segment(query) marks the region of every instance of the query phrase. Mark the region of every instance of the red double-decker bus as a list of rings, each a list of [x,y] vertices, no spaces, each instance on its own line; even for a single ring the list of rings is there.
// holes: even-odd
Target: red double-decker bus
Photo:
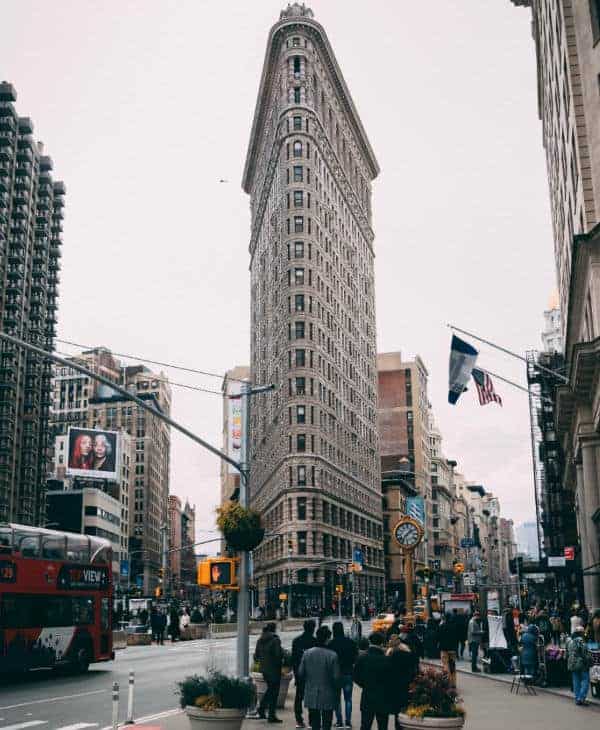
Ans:
[[[96,537],[5,523],[0,525],[0,673],[69,665],[81,672],[87,671],[89,663],[114,660],[112,642],[112,553],[109,541]]]

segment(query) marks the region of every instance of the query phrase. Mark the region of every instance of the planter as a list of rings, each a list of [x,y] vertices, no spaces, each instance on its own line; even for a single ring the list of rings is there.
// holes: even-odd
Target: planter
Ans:
[[[265,530],[262,527],[257,529],[247,529],[227,530],[224,535],[227,545],[235,551],[252,551],[261,543],[264,537]]]
[[[284,709],[291,679],[293,675],[291,672],[286,675],[282,675],[277,704],[277,709]],[[267,686],[262,674],[263,673],[252,672],[251,677],[256,689],[256,702],[258,706],[266,691]]]
[[[191,727],[199,730],[204,727],[207,730],[240,730],[246,711],[238,709],[217,709],[209,711],[204,709],[192,706],[186,706],[185,711],[189,719]]]
[[[463,728],[465,721],[465,716],[449,718],[432,718],[428,717],[420,718],[412,718],[401,713],[397,716],[400,726],[405,730],[417,730],[425,728]]]

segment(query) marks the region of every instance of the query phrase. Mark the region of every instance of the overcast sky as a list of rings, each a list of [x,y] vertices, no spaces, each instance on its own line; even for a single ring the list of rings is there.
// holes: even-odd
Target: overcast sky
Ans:
[[[1,0],[0,77],[16,85],[18,114],[33,118],[36,137],[44,142],[67,189],[58,330],[60,338],[218,372],[249,361],[249,206],[240,184],[268,33],[285,4],[279,0],[95,0]],[[527,395],[497,382],[505,407],[477,405],[474,391],[466,393],[455,408],[447,404],[449,321],[520,352],[539,347],[544,312],[556,283],[545,168],[536,103],[535,63],[529,12],[505,0],[437,0],[433,3],[384,0],[315,0],[311,6],[326,30],[382,170],[374,186],[378,350],[421,355],[430,372],[429,395],[444,438],[445,456],[457,460],[461,471],[500,497],[503,514],[520,522],[534,515]],[[197,504],[199,529],[212,529],[219,488],[219,465],[213,456],[173,433],[171,491]],[[217,445],[221,437],[221,398],[173,387],[173,417]],[[524,383],[524,366],[488,348],[482,348],[481,365]],[[174,381],[220,389],[219,379],[169,372]]]

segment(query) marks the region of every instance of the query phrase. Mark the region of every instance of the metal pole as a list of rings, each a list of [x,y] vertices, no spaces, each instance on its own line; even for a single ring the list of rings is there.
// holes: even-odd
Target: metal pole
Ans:
[[[163,597],[167,597],[168,592],[167,588],[168,584],[167,575],[167,532],[168,526],[164,522],[161,526],[161,561],[163,585]]]
[[[129,674],[128,687],[128,700],[127,717],[126,724],[134,724],[134,672],[130,670]]]
[[[119,684],[114,681],[112,691],[112,726],[113,730],[117,730],[118,726],[118,716],[119,694]]]
[[[520,565],[518,554],[516,558],[517,578],[518,602],[519,606],[519,610],[521,613],[523,609],[522,605],[521,588]]]
[[[356,618],[355,592],[354,589],[354,573],[352,572],[350,576],[351,591],[352,603],[352,618],[354,622]]]
[[[239,590],[238,597],[237,624],[237,675],[241,678],[249,677],[249,598],[248,594],[249,556],[248,551],[241,551],[240,556],[238,583]],[[241,386],[242,410],[242,423],[243,421],[240,461],[240,470],[239,505],[246,508],[249,502],[250,446],[250,408],[251,386],[248,381],[244,381]]]
[[[413,569],[414,551],[405,551],[405,572],[406,594],[406,607],[407,615],[411,615],[413,611],[414,602],[413,604]]]

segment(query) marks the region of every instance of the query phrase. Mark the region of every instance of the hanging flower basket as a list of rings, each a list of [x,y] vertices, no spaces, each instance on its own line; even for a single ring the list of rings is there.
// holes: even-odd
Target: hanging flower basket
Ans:
[[[243,507],[236,502],[228,502],[217,509],[217,525],[222,532],[229,548],[235,551],[252,551],[263,541],[265,531],[261,526],[261,519],[259,513],[253,510]]]

